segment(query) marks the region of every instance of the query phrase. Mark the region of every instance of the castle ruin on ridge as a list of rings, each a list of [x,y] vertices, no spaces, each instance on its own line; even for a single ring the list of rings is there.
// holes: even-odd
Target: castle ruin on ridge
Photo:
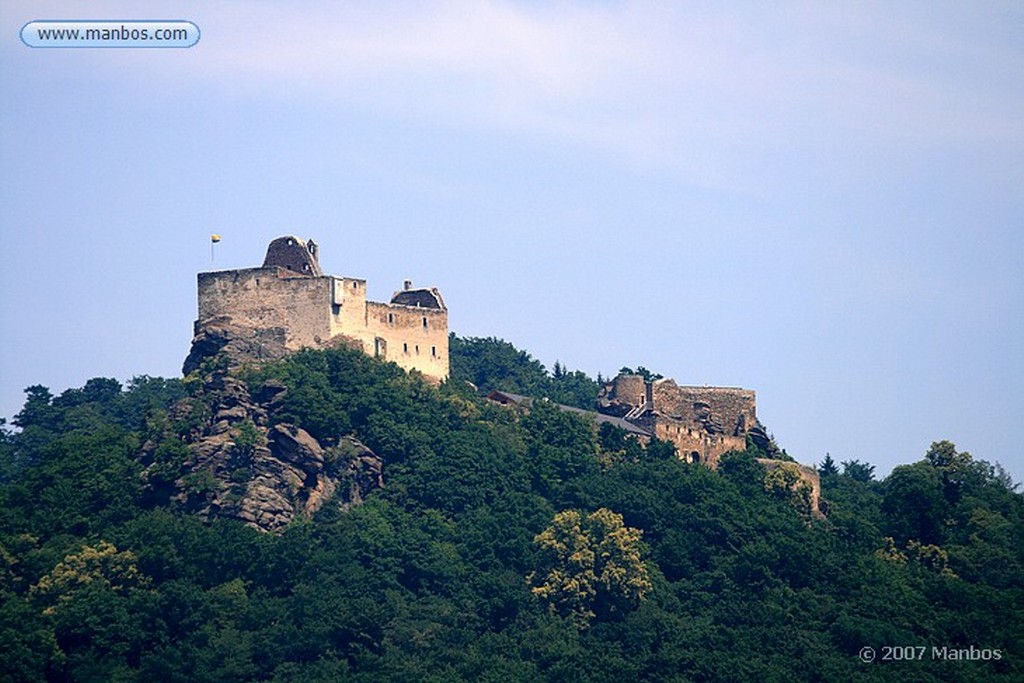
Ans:
[[[185,372],[195,365],[195,358],[212,355],[203,347],[203,340],[214,336],[223,347],[226,338],[243,338],[247,356],[254,358],[274,358],[305,347],[320,348],[345,345],[411,370],[417,370],[432,381],[441,382],[449,375],[447,307],[437,288],[413,288],[410,280],[385,303],[367,300],[365,279],[324,275],[320,267],[316,243],[285,235],[270,242],[262,267],[198,273],[198,310],[192,354],[185,364]]]
[[[703,463],[715,468],[720,456],[730,451],[741,451],[745,449],[748,434],[762,449],[769,449],[770,440],[757,420],[755,392],[747,389],[728,387],[679,386],[671,379],[648,380],[639,375],[621,374],[601,389],[598,408],[602,413],[619,417],[645,430],[652,436],[675,444],[680,457],[688,462]]]
[[[732,451],[745,451],[749,441],[764,453],[772,454],[772,458],[757,458],[769,472],[781,470],[808,487],[808,504],[813,515],[820,516],[820,478],[815,468],[775,458],[780,452],[756,416],[756,397],[754,391],[735,387],[683,386],[670,379],[651,380],[636,374],[620,374],[600,389],[598,409],[602,415],[620,418],[642,433],[639,438],[647,440],[654,438],[673,443],[680,459],[716,469],[722,455]]]
[[[192,348],[182,370],[187,374],[224,348],[237,359],[251,360],[276,359],[305,347],[320,348],[344,345],[420,373],[436,383],[449,377],[448,317],[445,302],[436,288],[413,288],[410,280],[385,303],[367,300],[365,279],[324,275],[319,264],[317,244],[292,236],[284,236],[271,241],[261,267],[200,273],[198,277],[198,314]],[[650,380],[640,375],[622,374],[601,388],[596,413],[562,406],[569,411],[586,412],[598,422],[610,422],[645,442],[655,438],[673,443],[681,459],[716,469],[722,454],[747,449],[748,439],[763,452],[773,457],[758,459],[771,472],[793,478],[809,487],[810,510],[819,515],[820,482],[815,468],[775,458],[780,453],[756,417],[755,391],[740,388],[682,386],[669,379]],[[489,398],[505,404],[529,406],[530,398],[496,390]]]

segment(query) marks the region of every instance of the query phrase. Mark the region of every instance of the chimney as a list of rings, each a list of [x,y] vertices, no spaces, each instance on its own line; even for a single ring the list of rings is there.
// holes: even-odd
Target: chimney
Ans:
[[[412,280],[408,279],[406,279],[405,281],[404,279],[403,287],[404,291],[409,291],[412,287]]]

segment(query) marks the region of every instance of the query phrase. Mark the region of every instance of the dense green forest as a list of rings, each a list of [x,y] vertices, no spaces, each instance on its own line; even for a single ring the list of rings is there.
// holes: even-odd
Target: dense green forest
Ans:
[[[330,504],[279,534],[262,533],[234,521],[201,522],[145,477],[140,452],[148,441],[170,479],[177,473],[192,414],[172,408],[186,399],[201,407],[205,385],[195,377],[173,380],[139,377],[126,385],[97,378],[55,396],[41,385],[27,388],[24,407],[0,432],[0,681],[19,681],[867,681],[1024,680],[1024,500],[1004,471],[940,440],[880,481],[867,460],[820,464],[827,518],[806,517],[747,452],[726,455],[718,471],[678,461],[668,443],[643,444],[538,400],[527,413],[490,404],[471,388],[500,388],[578,406],[592,405],[598,383],[560,366],[553,372],[504,341],[452,337],[452,380],[438,387],[353,351],[306,351],[239,375],[253,387],[272,378],[288,387],[271,420],[292,422],[327,441],[351,433],[383,458],[385,487],[351,510]],[[865,647],[874,648],[875,661],[861,661]]]

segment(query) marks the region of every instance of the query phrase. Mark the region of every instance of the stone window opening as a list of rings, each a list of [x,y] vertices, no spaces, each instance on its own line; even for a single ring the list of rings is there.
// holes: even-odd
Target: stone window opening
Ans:
[[[422,323],[423,329],[427,329],[428,327],[428,321],[426,317],[423,317],[422,319]]]
[[[408,345],[407,343],[403,343],[403,352],[404,354],[408,354]]]
[[[393,325],[394,323],[394,317],[393,313],[388,313],[387,320],[389,325]]]
[[[417,345],[415,345],[415,354],[418,355],[419,355],[419,346]]]
[[[431,355],[432,357],[436,357],[436,346],[432,346],[431,349]]]

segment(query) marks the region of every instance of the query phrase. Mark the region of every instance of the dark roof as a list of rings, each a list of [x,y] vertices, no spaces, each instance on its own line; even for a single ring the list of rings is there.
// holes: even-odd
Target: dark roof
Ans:
[[[439,292],[436,288],[422,288],[418,289],[409,289],[396,292],[391,299],[391,304],[396,304],[415,307],[430,308],[444,310],[445,306]]]
[[[594,411],[590,411],[567,405],[550,402],[553,407],[592,419],[599,424],[609,424],[619,428],[631,434],[648,437],[653,436],[649,431],[621,418],[605,415]],[[511,404],[516,405],[529,406],[534,400],[533,398],[498,390],[489,393],[487,398],[505,405]]]

